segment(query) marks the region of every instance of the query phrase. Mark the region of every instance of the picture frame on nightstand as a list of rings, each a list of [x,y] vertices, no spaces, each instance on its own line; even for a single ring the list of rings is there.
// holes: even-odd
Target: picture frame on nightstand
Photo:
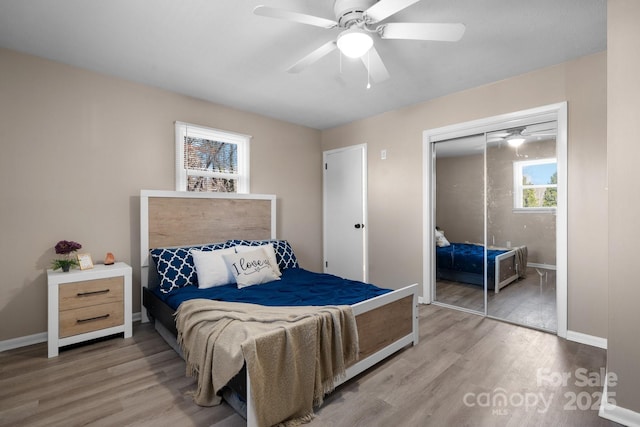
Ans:
[[[78,253],[77,256],[78,261],[80,269],[83,270],[92,269],[93,267],[93,262],[90,254],[86,253],[82,253],[82,254]]]

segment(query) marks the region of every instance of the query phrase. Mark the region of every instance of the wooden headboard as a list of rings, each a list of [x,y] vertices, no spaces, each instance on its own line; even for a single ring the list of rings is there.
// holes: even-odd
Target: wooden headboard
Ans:
[[[260,240],[276,238],[276,195],[259,194],[208,193],[141,190],[140,199],[141,285],[146,288],[149,277],[149,250],[154,248],[190,246],[221,242],[231,239]],[[145,318],[145,311],[141,310]]]

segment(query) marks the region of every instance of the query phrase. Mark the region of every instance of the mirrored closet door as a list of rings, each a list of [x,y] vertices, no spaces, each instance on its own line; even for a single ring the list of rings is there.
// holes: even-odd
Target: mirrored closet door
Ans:
[[[435,228],[436,251],[435,256],[436,269],[435,282],[435,302],[485,314],[485,296],[484,287],[485,269],[483,245],[484,237],[485,187],[484,181],[485,171],[485,134],[481,134],[439,142],[433,145],[434,154]]]
[[[555,273],[556,259],[556,218],[558,173],[557,168],[556,139],[557,123],[552,121],[505,129],[487,134],[486,161],[487,287],[487,312],[489,316],[528,326],[556,332],[557,328],[556,285]]]
[[[443,140],[432,143],[432,199],[434,238],[432,299],[436,303],[482,314],[510,322],[553,332],[557,332],[556,269],[558,174],[556,139],[557,125],[556,120],[538,121],[529,120],[515,126],[457,138]]]

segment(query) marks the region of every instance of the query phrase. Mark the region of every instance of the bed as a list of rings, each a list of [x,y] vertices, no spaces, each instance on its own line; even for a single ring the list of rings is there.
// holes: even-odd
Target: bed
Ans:
[[[484,286],[484,278],[485,247],[479,244],[467,243],[451,243],[446,246],[436,246],[436,280],[448,280],[480,286]],[[487,288],[497,293],[503,288],[526,274],[527,250],[526,245],[512,248],[486,247],[487,273]]]
[[[177,331],[174,317],[175,309],[157,295],[158,276],[150,253],[150,249],[167,248],[173,249],[214,243],[221,244],[240,240],[247,242],[272,241],[277,244],[284,242],[276,239],[276,197],[272,195],[242,195],[211,193],[192,193],[142,190],[140,197],[141,235],[141,273],[143,309],[142,322],[153,320],[159,333],[178,351],[175,341]],[[400,289],[387,291],[350,305],[355,317],[359,342],[358,361],[346,368],[346,375],[340,382],[346,381],[407,346],[418,342],[417,283]],[[250,376],[240,371],[230,386],[246,399],[246,411],[247,425],[253,427],[257,422],[253,407]],[[283,273],[283,277],[293,275],[308,281],[305,270],[292,269]]]

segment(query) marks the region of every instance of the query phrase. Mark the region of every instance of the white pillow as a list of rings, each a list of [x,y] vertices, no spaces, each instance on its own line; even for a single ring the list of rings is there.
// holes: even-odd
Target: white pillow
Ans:
[[[198,281],[198,287],[202,289],[230,284],[235,282],[234,276],[231,273],[223,257],[224,255],[235,254],[234,248],[227,248],[210,251],[202,251],[191,248],[190,252],[193,258]]]
[[[227,266],[233,275],[239,289],[246,287],[265,283],[280,279],[271,266],[271,262],[266,252],[263,248],[258,247],[253,250],[239,253],[229,254],[223,255]]]
[[[443,247],[450,246],[450,242],[448,241],[444,235],[444,232],[436,229],[435,231],[435,235],[436,245],[440,247]]]
[[[237,253],[241,253],[254,250],[257,248],[263,248],[266,252],[266,253],[269,258],[270,264],[275,273],[279,276],[283,275],[280,270],[278,265],[274,247],[271,243],[262,245],[258,246],[237,245],[235,248]]]

